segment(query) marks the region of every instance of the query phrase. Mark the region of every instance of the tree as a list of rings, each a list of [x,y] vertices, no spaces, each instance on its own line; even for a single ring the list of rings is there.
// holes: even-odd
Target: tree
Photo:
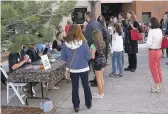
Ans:
[[[95,6],[98,1],[96,0],[97,1],[93,0],[89,0],[89,1],[91,8],[91,12],[93,16],[93,19],[96,20],[95,7]]]
[[[70,1],[72,0],[64,1],[29,1],[23,0],[25,1],[2,1],[1,4],[1,40],[2,48],[6,48],[11,50],[12,51],[17,52],[21,50],[22,45],[29,45],[33,43],[46,42],[51,42],[53,38],[54,33],[56,26],[58,26],[62,20],[64,15],[65,16],[69,16],[73,11],[76,4],[76,1]],[[43,35],[41,36],[43,37],[38,37],[39,34]]]

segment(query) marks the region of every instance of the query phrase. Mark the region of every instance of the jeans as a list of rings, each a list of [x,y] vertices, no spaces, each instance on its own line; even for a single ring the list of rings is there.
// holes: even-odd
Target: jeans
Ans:
[[[85,100],[85,105],[89,107],[92,105],[92,98],[91,91],[89,86],[88,77],[88,72],[85,72],[81,73],[71,73],[70,75],[72,83],[72,101],[74,108],[79,108],[80,103],[79,94],[79,76],[81,79],[84,90]]]
[[[113,52],[112,57],[112,69],[113,73],[116,73],[116,58],[117,60],[117,64],[119,68],[119,73],[122,74],[123,72],[123,64],[122,60],[123,62],[122,57],[122,52]]]

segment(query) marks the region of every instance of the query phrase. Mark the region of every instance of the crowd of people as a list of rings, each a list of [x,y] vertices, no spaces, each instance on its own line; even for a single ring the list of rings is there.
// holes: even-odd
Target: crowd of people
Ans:
[[[104,16],[100,15],[97,20],[94,20],[91,12],[85,12],[85,21],[82,29],[78,24],[74,24],[70,21],[68,21],[64,31],[60,25],[56,31],[56,38],[53,42],[51,48],[48,42],[45,46],[38,44],[39,45],[32,44],[31,48],[28,49],[24,46],[20,53],[15,53],[11,52],[9,55],[9,68],[10,72],[11,72],[27,64],[40,60],[40,56],[46,54],[50,57],[53,52],[61,52],[61,59],[65,61],[67,66],[66,71],[67,79],[71,79],[72,85],[72,101],[75,112],[79,111],[80,104],[79,91],[79,78],[81,78],[82,84],[84,89],[85,103],[86,106],[89,110],[92,106],[92,98],[102,98],[105,96],[104,89],[104,68],[109,64],[107,64],[109,52],[110,52],[112,69],[108,77],[119,78],[124,77],[123,71],[135,72],[138,66],[137,60],[138,46],[138,41],[131,38],[131,30],[135,30],[139,33],[147,34],[147,39],[146,44],[149,50],[149,66],[156,86],[151,88],[150,92],[155,93],[159,93],[161,89],[162,85],[162,71],[161,67],[162,53],[165,51],[161,49],[162,40],[163,36],[168,36],[168,19],[166,13],[160,23],[156,17],[150,18],[149,23],[149,29],[146,28],[138,21],[134,12],[130,10],[127,13],[127,15],[125,19],[123,13],[119,13],[118,17],[111,16],[108,22],[106,22]],[[124,69],[124,51],[128,56],[128,66]],[[89,84],[90,82],[92,87],[97,87],[99,92],[92,94]],[[95,79],[89,81],[89,73],[91,72],[91,68],[95,75]],[[5,84],[6,82],[2,75],[1,81]],[[108,27],[112,27],[111,31],[108,31]],[[29,91],[28,86],[24,90]],[[168,58],[168,49],[166,49],[167,56]],[[37,83],[33,84],[36,85]]]
[[[70,72],[70,77],[72,81],[72,101],[74,108],[75,112],[79,111],[80,104],[79,93],[79,77],[81,78],[85,96],[85,104],[88,109],[90,109],[92,105],[92,98],[102,98],[105,96],[104,89],[104,68],[106,67],[108,58],[109,48],[110,46],[111,50],[111,57],[112,73],[108,75],[111,77],[118,78],[123,77],[124,51],[128,56],[128,67],[124,68],[125,71],[135,72],[138,66],[137,62],[138,44],[138,40],[132,40],[131,30],[135,30],[139,33],[144,34],[147,32],[147,38],[146,45],[149,50],[149,65],[155,84],[155,86],[150,89],[150,93],[160,93],[162,86],[162,68],[161,70],[162,51],[161,47],[163,36],[168,35],[168,30],[167,21],[163,21],[161,27],[157,17],[152,17],[149,21],[149,29],[146,28],[138,21],[134,12],[130,10],[127,14],[126,20],[121,12],[119,13],[118,18],[111,16],[107,25],[103,16],[101,14],[97,20],[93,20],[93,16],[92,16],[91,12],[86,12],[85,16],[85,20],[83,30],[76,24],[71,25],[70,27],[61,52],[61,59],[67,62],[67,72]],[[90,68],[94,72],[95,78],[89,81],[93,87],[98,87],[98,92],[91,95],[91,91],[89,86],[88,79]],[[112,31],[109,31],[108,32],[108,27],[112,27]],[[117,75],[117,69],[120,70]],[[86,40],[82,38],[85,36]],[[165,19],[165,14],[163,18]],[[108,33],[112,32],[112,34]]]

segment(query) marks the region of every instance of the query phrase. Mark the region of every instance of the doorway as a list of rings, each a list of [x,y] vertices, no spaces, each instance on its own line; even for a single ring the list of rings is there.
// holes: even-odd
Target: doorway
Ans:
[[[101,11],[103,16],[105,17],[106,21],[108,21],[111,16],[118,17],[118,15],[121,11],[122,13],[122,3],[102,3],[101,6]]]

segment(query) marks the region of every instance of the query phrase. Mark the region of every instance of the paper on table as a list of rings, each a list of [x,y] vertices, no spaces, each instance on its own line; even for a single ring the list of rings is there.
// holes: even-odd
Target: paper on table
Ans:
[[[26,70],[30,69],[40,69],[40,66],[38,65],[34,66],[29,66],[24,69],[28,69]]]
[[[42,57],[41,55],[42,62],[45,70],[49,69],[50,67],[51,69],[51,66],[47,55],[43,55]]]

